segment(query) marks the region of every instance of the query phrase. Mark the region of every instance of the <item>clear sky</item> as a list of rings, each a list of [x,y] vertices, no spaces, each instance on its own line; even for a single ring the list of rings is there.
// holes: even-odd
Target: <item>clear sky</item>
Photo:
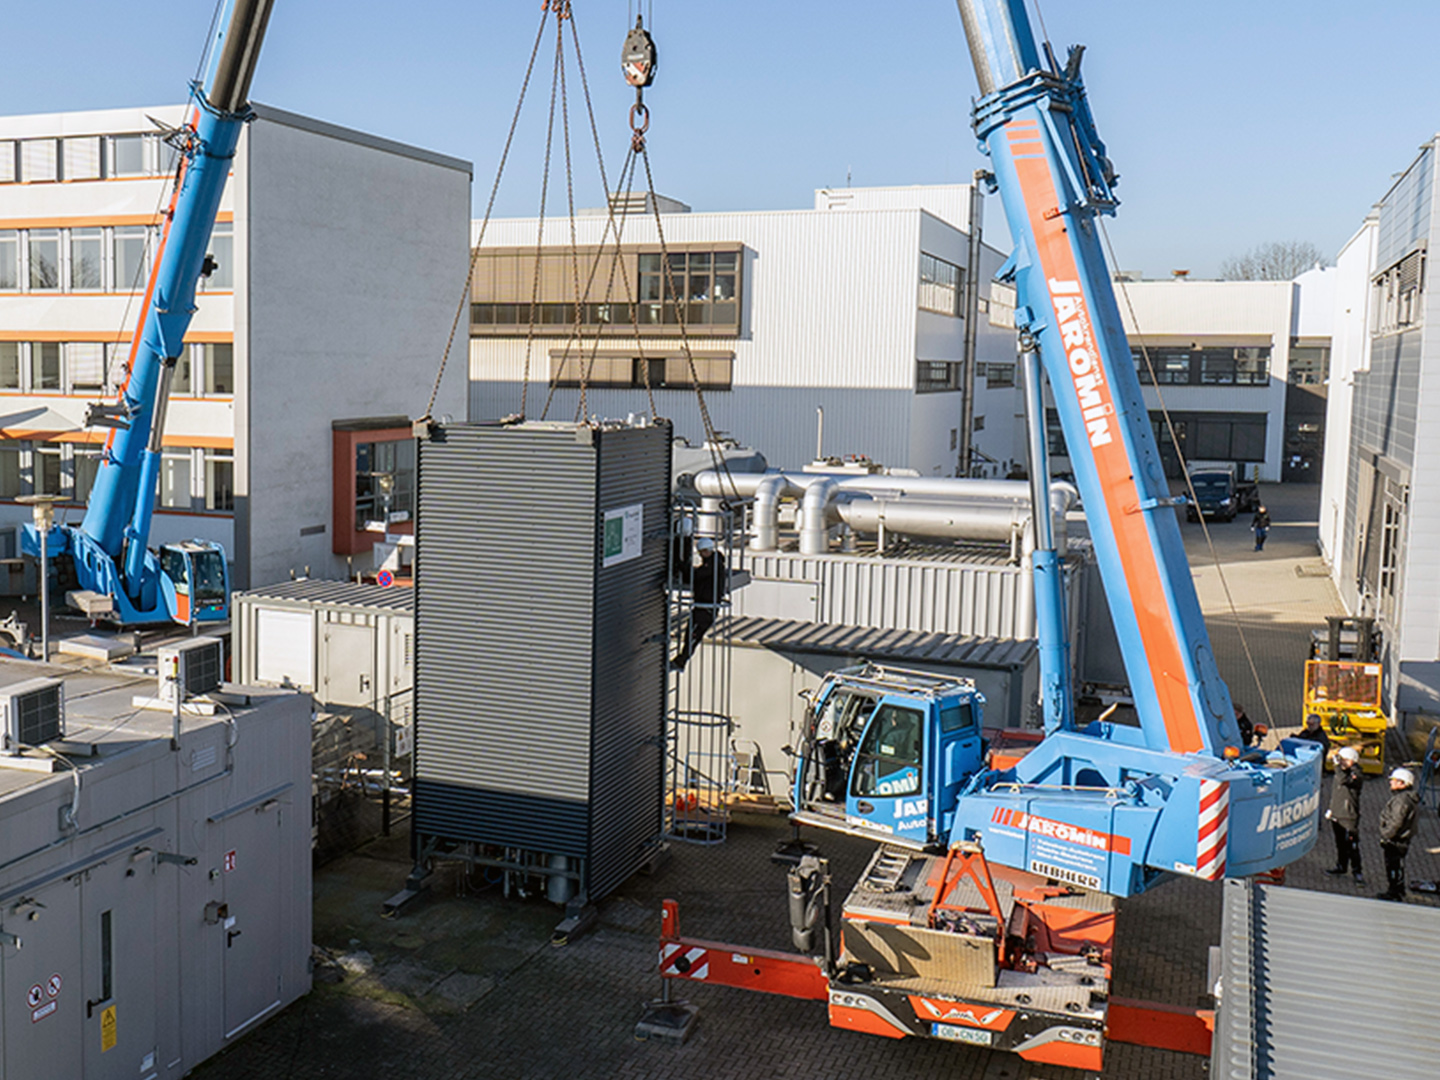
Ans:
[[[1434,63],[1440,8],[1433,0],[1365,4],[1350,0],[1045,0],[1041,14],[1058,51],[1076,41],[1088,45],[1085,71],[1098,128],[1121,175],[1121,209],[1110,229],[1122,267],[1161,277],[1178,268],[1213,277],[1224,258],[1269,240],[1309,240],[1333,257],[1420,144],[1440,130],[1440,67]],[[808,208],[815,186],[880,185],[964,182],[982,162],[967,124],[974,79],[953,0],[644,0],[660,53],[657,84],[646,94],[652,113],[650,148],[657,188],[702,210]],[[540,18],[539,0],[278,0],[251,96],[259,101],[474,161],[476,213],[483,211]],[[213,0],[71,0],[6,5],[7,59],[0,67],[0,112],[10,114],[158,104],[181,99],[203,45]],[[619,76],[618,55],[636,0],[572,0],[611,177],[626,150],[629,91]],[[533,215],[537,206],[553,51],[553,36],[545,41],[496,209],[502,215]],[[578,204],[596,206],[603,198],[572,58],[569,66]],[[550,213],[563,212],[563,182],[555,182]],[[556,142],[556,177],[563,177],[562,152]]]

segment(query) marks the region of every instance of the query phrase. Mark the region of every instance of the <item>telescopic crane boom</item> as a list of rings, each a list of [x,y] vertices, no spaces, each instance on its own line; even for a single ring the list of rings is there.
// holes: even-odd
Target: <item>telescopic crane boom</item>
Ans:
[[[81,588],[112,598],[112,621],[124,625],[164,622],[214,622],[229,618],[229,583],[225,552],[218,544],[200,539],[162,546],[158,553],[147,547],[159,476],[166,410],[173,376],[194,311],[197,281],[214,268],[206,251],[243,125],[252,117],[247,95],[274,0],[224,0],[204,77],[192,85],[191,104],[185,125],[168,137],[181,153],[179,182],[166,216],[125,381],[116,404],[93,406],[86,423],[111,427],[82,524],[55,527],[48,538],[50,552],[70,555]],[[23,541],[28,553],[39,552],[39,533],[29,527]]]

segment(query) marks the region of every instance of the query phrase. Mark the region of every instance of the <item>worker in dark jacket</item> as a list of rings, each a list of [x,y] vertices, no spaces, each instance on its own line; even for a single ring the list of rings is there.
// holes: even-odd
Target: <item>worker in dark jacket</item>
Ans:
[[[1322,725],[1321,716],[1313,713],[1307,716],[1302,730],[1296,734],[1295,738],[1319,743],[1322,750],[1322,758],[1328,758],[1330,751],[1330,740]]]
[[[1360,754],[1356,748],[1347,746],[1340,749],[1335,756],[1335,769],[1330,804],[1325,816],[1330,820],[1335,840],[1337,855],[1336,865],[1326,870],[1327,874],[1338,876],[1352,870],[1356,884],[1363,884],[1358,834],[1360,811],[1360,796],[1364,778],[1358,762]]]
[[[1416,829],[1418,798],[1415,789],[1415,777],[1409,769],[1401,767],[1392,771],[1389,780],[1392,795],[1380,815],[1380,837],[1385,863],[1388,886],[1387,891],[1377,894],[1378,899],[1399,901],[1404,899],[1406,889],[1404,866],[1408,848]]]
[[[1255,551],[1262,551],[1271,526],[1270,516],[1265,506],[1261,505],[1257,510],[1252,520],[1252,529],[1255,534]]]
[[[699,537],[694,540],[694,549],[700,560],[694,570],[691,582],[692,604],[688,627],[678,653],[671,663],[672,670],[683,670],[694,650],[715,621],[719,608],[728,594],[729,584],[728,566],[723,556],[717,551],[713,538]]]
[[[1256,733],[1255,726],[1242,706],[1235,702],[1232,707],[1241,738],[1243,747],[1249,747],[1254,743]]]

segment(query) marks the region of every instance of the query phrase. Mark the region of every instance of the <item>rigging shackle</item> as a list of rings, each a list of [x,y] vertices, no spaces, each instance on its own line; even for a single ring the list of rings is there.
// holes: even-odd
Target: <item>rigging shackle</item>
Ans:
[[[625,39],[622,51],[622,69],[626,82],[639,90],[652,84],[654,78],[656,63],[656,49],[650,34],[644,29],[642,17],[637,16],[635,27],[630,30]]]

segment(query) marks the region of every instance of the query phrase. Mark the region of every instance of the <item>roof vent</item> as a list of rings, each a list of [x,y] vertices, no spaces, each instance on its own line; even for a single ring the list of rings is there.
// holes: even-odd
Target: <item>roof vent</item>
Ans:
[[[38,746],[62,737],[64,733],[64,697],[62,680],[50,678],[36,678],[0,690],[0,712],[3,716],[4,754],[17,757],[26,746]]]

